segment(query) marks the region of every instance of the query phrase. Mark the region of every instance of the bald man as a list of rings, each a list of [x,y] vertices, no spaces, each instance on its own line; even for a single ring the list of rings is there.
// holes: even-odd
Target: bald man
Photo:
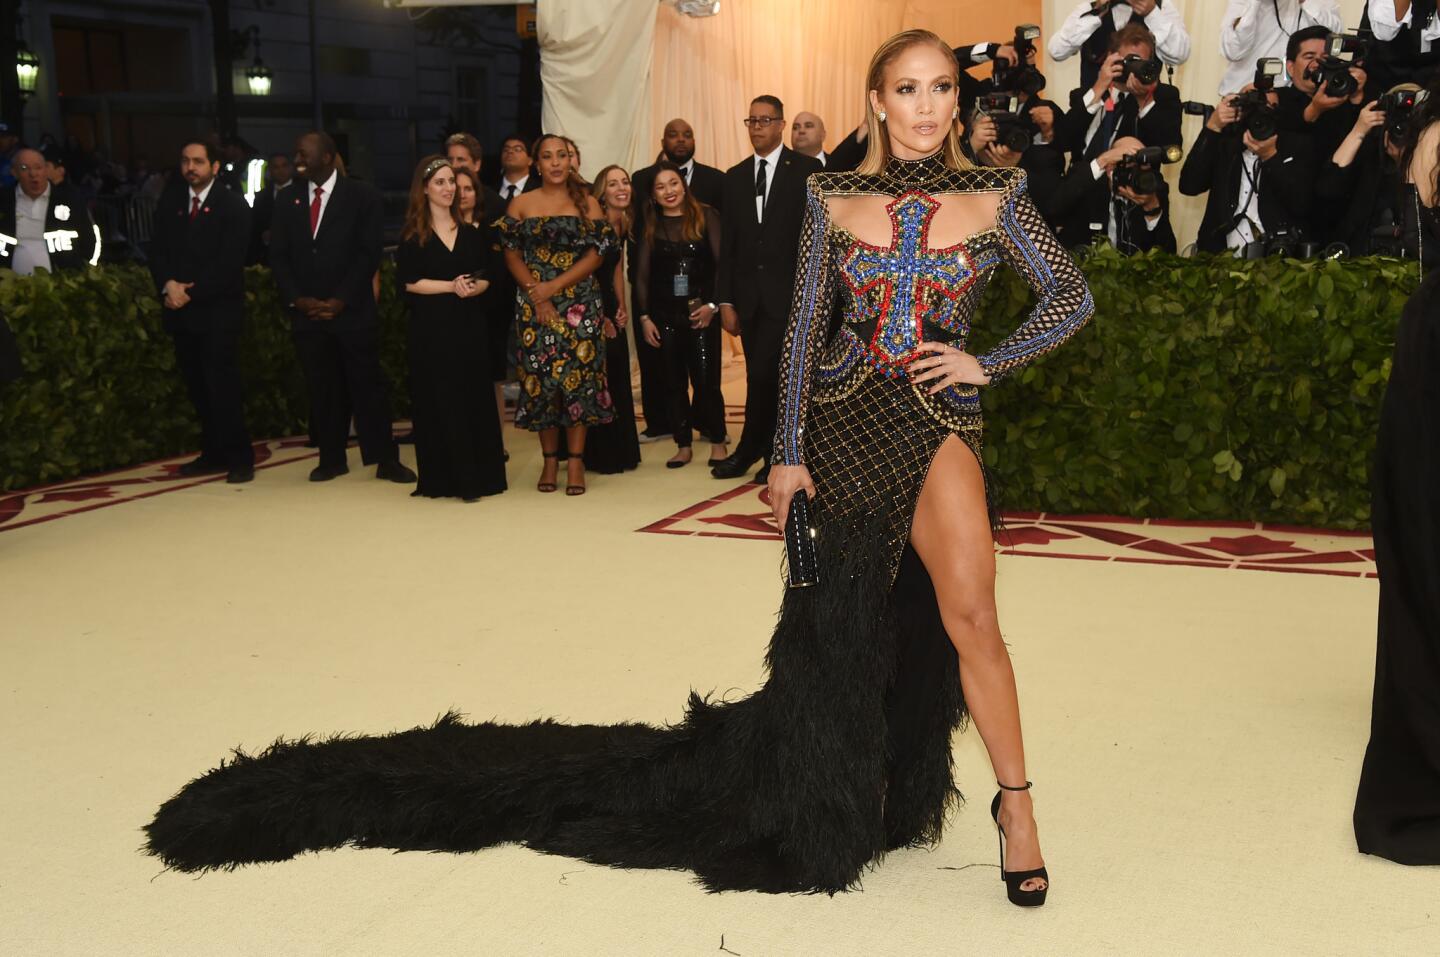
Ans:
[[[10,268],[20,275],[28,275],[41,268],[51,272],[83,268],[98,261],[99,236],[84,202],[67,183],[52,184],[47,174],[45,158],[37,149],[21,148],[15,152],[10,167],[18,185],[0,191],[0,268]]]
[[[724,189],[724,175],[721,170],[695,161],[695,133],[687,120],[677,118],[666,123],[661,142],[661,158],[677,165],[694,196],[701,202],[720,210]],[[636,351],[641,373],[642,403],[645,411],[646,427],[640,434],[640,442],[650,442],[669,437],[673,432],[664,391],[665,371],[661,364],[659,350],[636,336]],[[632,207],[636,214],[636,223],[642,223],[642,203],[652,202],[651,194],[656,174],[656,165],[635,171],[631,177],[633,194]]]
[[[828,157],[824,149],[826,130],[823,120],[816,114],[809,112],[799,112],[794,118],[791,129],[791,148],[796,152],[816,159],[824,166],[828,166]]]

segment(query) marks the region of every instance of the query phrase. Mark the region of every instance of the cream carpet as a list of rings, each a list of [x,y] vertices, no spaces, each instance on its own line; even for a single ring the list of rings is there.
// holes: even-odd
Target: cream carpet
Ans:
[[[988,808],[993,779],[974,731],[956,739],[960,781],[969,798],[936,850],[895,852],[866,878],[863,891],[832,898],[704,894],[684,873],[607,870],[510,846],[465,856],[350,850],[197,878],[166,872],[140,852],[141,828],[161,801],[236,745],[254,749],[283,734],[404,729],[454,707],[474,718],[674,721],[690,688],[742,694],[755,687],[780,591],[778,543],[634,531],[728,488],[698,463],[674,472],[661,467],[672,447],[650,444],[637,474],[592,477],[584,498],[535,493],[540,457],[531,437],[512,433],[511,492],[473,505],[418,499],[360,469],[324,487],[306,482],[310,460],[264,469],[249,487],[203,484],[0,534],[0,578],[8,590],[0,623],[0,955],[803,955],[1420,954],[1440,952],[1440,875],[1357,855],[1348,822],[1369,719],[1377,583],[1362,578],[1002,556],[998,597],[1020,684],[1036,806],[1054,885],[1046,908],[1025,912],[1005,902]]]

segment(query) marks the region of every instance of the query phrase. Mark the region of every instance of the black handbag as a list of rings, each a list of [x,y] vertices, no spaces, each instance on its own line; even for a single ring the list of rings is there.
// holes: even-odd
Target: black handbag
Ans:
[[[812,524],[807,492],[801,490],[796,492],[791,500],[784,532],[786,546],[787,568],[787,582],[790,588],[807,587],[817,584],[819,580],[816,546],[818,531]]]

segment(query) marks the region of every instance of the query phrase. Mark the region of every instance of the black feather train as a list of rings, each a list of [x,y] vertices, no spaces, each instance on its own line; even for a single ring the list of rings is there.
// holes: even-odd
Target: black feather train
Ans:
[[[691,693],[685,718],[674,726],[464,723],[452,712],[428,727],[382,736],[281,740],[257,755],[242,754],[191,782],[162,806],[146,829],[146,850],[174,869],[193,872],[288,859],[300,853],[345,845],[459,852],[509,842],[610,866],[691,869],[709,891],[834,892],[858,886],[863,868],[892,848],[937,842],[947,810],[960,796],[952,781],[950,735],[963,721],[957,659],[939,620],[933,586],[917,556],[907,545],[890,586],[890,562],[843,548],[835,535],[819,556],[830,586],[788,590],[767,657],[769,678],[760,690],[736,702],[716,702]]]

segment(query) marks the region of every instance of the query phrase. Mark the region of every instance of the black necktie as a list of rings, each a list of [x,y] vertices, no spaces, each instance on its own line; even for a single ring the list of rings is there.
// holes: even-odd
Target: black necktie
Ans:
[[[1109,147],[1118,122],[1121,106],[1118,97],[1113,99],[1112,104],[1113,108],[1107,110],[1102,104],[1101,108],[1104,113],[1101,124],[1084,155],[1086,160],[1092,160],[1096,158]]]
[[[688,186],[690,172],[690,167],[681,167],[681,172],[682,178]]]
[[[756,196],[760,198],[762,209],[764,205],[766,194],[766,173],[767,159],[761,158],[758,163],[756,182]]]
[[[508,201],[513,199],[516,191],[516,186],[513,184],[507,184],[506,200]]]

